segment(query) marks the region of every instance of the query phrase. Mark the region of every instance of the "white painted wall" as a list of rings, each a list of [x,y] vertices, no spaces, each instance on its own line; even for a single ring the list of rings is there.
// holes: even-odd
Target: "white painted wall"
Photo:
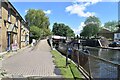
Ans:
[[[114,41],[116,39],[120,39],[120,33],[115,33],[114,36]]]

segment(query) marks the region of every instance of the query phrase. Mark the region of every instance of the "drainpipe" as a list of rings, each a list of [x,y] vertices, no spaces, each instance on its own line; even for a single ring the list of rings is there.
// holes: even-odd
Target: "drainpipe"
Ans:
[[[8,32],[8,51],[10,51],[10,32]]]

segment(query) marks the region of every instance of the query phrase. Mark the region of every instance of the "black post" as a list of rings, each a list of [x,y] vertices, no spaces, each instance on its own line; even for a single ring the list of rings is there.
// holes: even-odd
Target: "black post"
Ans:
[[[66,68],[68,64],[68,49],[67,47],[66,54]],[[68,46],[68,45],[67,44],[67,46]]]
[[[66,48],[67,46],[66,53],[66,68],[68,64],[68,45],[67,38],[67,34],[66,36],[66,45],[67,43]]]
[[[77,54],[78,60],[78,68],[80,63],[79,58],[79,36],[77,34],[77,38],[78,50],[78,56]]]
[[[117,69],[118,73],[117,74],[118,80],[120,80],[120,65],[118,65]]]
[[[78,48],[79,51],[79,36],[77,34],[77,38]]]

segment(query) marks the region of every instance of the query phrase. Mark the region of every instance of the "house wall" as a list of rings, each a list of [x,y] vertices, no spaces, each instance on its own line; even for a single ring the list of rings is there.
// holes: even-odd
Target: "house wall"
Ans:
[[[116,39],[120,41],[120,33],[115,33],[114,36],[114,40],[116,40]]]
[[[2,31],[1,33],[2,29],[1,30],[2,27],[2,19],[1,10],[2,12],[1,7],[1,1],[0,4],[0,52],[2,52],[2,35],[1,37]]]
[[[29,30],[25,27],[23,26],[25,25],[22,25],[21,32],[21,48],[27,46],[29,43]]]
[[[7,20],[8,16],[8,10],[7,12],[8,7],[6,6],[9,6],[5,3],[3,1],[1,6],[2,8],[2,15],[1,13],[2,17],[2,26],[1,30],[2,28],[1,36],[2,40],[1,38],[2,42],[1,46],[2,44],[2,51],[5,51],[7,47],[7,29],[8,23],[4,23],[6,22],[3,20]]]
[[[1,8],[2,7],[1,9],[2,13],[1,12],[2,18],[2,22],[1,20],[2,24],[1,27],[2,25],[1,31],[2,29],[1,34],[1,38],[0,36],[1,40],[0,38],[1,42],[0,40],[1,46],[1,51],[0,49],[1,52],[6,51],[8,45],[8,41],[6,40],[8,40],[7,29],[8,28],[10,24],[16,24],[16,15],[18,13],[14,12],[16,11],[11,8],[10,10],[11,14],[10,18],[10,22],[6,22],[8,21],[8,4],[6,2],[2,2]],[[18,25],[16,26],[17,30],[17,33],[12,33],[11,36],[12,40],[11,38],[12,42],[11,40],[12,43],[11,44],[15,42],[15,41],[17,38],[18,48],[20,48],[21,40],[21,30],[20,32],[21,28],[20,26],[21,22],[21,18],[19,17],[17,17],[18,19]]]
[[[17,32],[15,33],[12,32],[11,35],[11,41],[12,43],[11,44],[15,42],[15,41],[17,38],[18,48],[21,48],[21,28],[22,24],[24,21],[23,22],[21,17],[22,16],[20,16],[9,2],[0,2],[0,52],[6,51],[8,46],[8,37],[7,30],[10,24],[15,24],[16,26],[15,26],[17,30]],[[8,21],[8,10],[10,7],[11,16],[10,17],[10,21]],[[16,17],[18,20],[17,26],[16,24]],[[29,29],[27,32],[29,33]],[[26,27],[24,26],[23,26],[24,28]]]
[[[18,47],[21,48],[21,21],[22,20],[18,19],[18,35],[17,33],[18,41]]]
[[[113,41],[114,37],[114,34],[110,33],[99,33],[98,36],[102,36],[108,39],[112,39]]]

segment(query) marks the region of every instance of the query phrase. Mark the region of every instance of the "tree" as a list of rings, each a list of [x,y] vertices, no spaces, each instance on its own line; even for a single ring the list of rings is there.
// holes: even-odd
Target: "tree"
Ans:
[[[37,26],[31,26],[30,28],[30,32],[32,33],[33,36],[31,37],[35,39],[40,39],[38,38],[42,35],[40,35],[42,31],[41,32],[41,28],[40,30]]]
[[[83,29],[82,33],[80,35],[85,37],[89,37],[88,38],[92,36],[96,36],[99,30],[99,26],[98,28],[97,24],[88,24],[90,25],[86,25]]]
[[[116,21],[109,21],[105,23],[104,26],[106,28],[113,32],[117,30],[118,29],[117,24],[118,26],[118,22]]]
[[[88,38],[92,36],[94,36],[94,38],[97,34],[99,30],[101,23],[99,19],[100,18],[98,18],[94,16],[91,16],[87,18],[84,23],[85,23],[85,25],[81,33],[80,34],[81,36],[88,37]]]
[[[85,25],[89,24],[90,23],[97,24],[99,27],[101,24],[101,22],[98,17],[92,16],[91,16],[87,18],[84,23],[85,23]]]
[[[50,25],[49,19],[42,10],[29,9],[27,12],[27,14],[25,16],[26,21],[27,21],[29,26],[31,27],[36,29],[36,27],[38,27],[37,30],[38,28],[40,32],[41,30],[41,34],[38,34],[36,35],[40,37],[41,35],[44,36],[48,36],[50,33],[49,25]],[[39,33],[34,30],[33,31],[32,29],[32,34],[33,32],[34,31],[34,33]],[[31,26],[36,26],[34,27]]]
[[[62,23],[57,24],[59,23],[54,23],[52,31],[54,35],[64,36],[68,36],[69,37],[75,36],[74,31],[68,26]]]

